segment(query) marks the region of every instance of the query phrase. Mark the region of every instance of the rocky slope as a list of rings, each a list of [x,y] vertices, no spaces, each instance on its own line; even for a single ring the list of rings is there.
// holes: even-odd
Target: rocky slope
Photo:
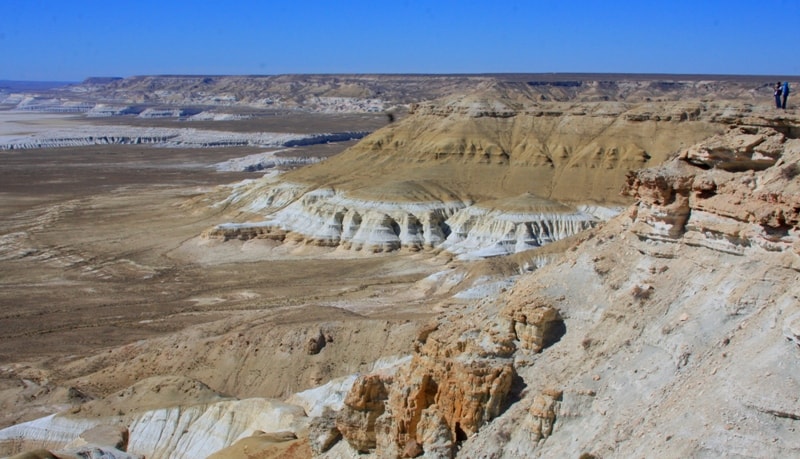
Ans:
[[[800,324],[800,116],[738,101],[631,101],[634,89],[619,101],[543,102],[538,91],[492,82],[474,93],[413,106],[409,116],[373,134],[337,157],[287,174],[233,185],[195,199],[191,205],[215,204],[235,221],[208,230],[200,244],[235,239],[268,241],[278,247],[322,249],[326,255],[358,252],[415,251],[444,266],[406,291],[381,299],[391,310],[422,303],[430,321],[404,322],[353,317],[355,306],[318,327],[298,326],[291,316],[276,326],[263,311],[244,314],[220,336],[203,327],[118,349],[63,367],[76,385],[105,396],[74,405],[71,412],[0,430],[0,445],[7,451],[38,447],[67,450],[89,428],[121,424],[131,437],[112,454],[189,456],[217,452],[214,457],[503,457],[777,457],[798,455]],[[183,374],[188,379],[136,381],[144,374]],[[150,407],[138,395],[163,392],[187,394],[153,399]],[[581,85],[550,88],[575,96]],[[219,394],[236,391],[241,400]]]
[[[377,457],[541,457],[720,456],[733,453],[747,457],[794,456],[800,449],[793,431],[799,418],[797,392],[800,387],[798,336],[800,258],[800,183],[797,179],[800,159],[800,141],[765,127],[732,127],[728,132],[695,145],[661,167],[630,174],[626,192],[638,200],[625,213],[589,233],[560,260],[521,278],[507,294],[466,305],[441,317],[418,336],[413,359],[393,373],[365,374],[356,381],[333,423],[351,451],[371,452]]]
[[[789,135],[794,121],[776,119],[765,108],[730,101],[717,103],[694,101],[636,103],[614,102],[566,103],[540,102],[530,88],[489,82],[469,94],[412,106],[409,116],[370,135],[355,146],[323,163],[293,171],[280,179],[266,178],[239,186],[218,204],[242,209],[239,221],[218,225],[205,235],[220,240],[262,238],[376,252],[441,248],[465,258],[515,253],[572,235],[596,224],[630,201],[619,193],[630,171],[661,163],[701,139],[723,132],[731,125],[772,125]]]

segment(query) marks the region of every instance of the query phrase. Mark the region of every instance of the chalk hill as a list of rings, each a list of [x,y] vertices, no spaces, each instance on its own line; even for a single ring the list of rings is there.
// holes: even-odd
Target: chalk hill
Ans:
[[[237,188],[228,199],[228,209],[241,209],[237,220],[209,230],[205,236],[221,239],[262,238],[378,252],[405,249],[416,250],[441,247],[465,257],[515,253],[570,236],[606,217],[608,210],[631,202],[620,193],[628,172],[661,163],[696,142],[726,130],[729,125],[772,125],[785,131],[791,128],[791,121],[776,119],[768,109],[732,101],[718,102],[687,101],[651,102],[540,102],[540,95],[528,85],[491,82],[482,83],[470,93],[412,105],[408,116],[369,135],[353,147],[327,161],[285,174],[278,183],[269,177]]]
[[[231,220],[208,230],[202,243],[210,247],[235,239],[268,241],[270,247],[312,248],[302,256],[353,256],[354,252],[418,251],[396,259],[442,266],[440,270],[401,292],[368,297],[362,305],[385,311],[419,306],[421,319],[398,324],[342,308],[316,326],[276,311],[253,310],[233,324],[210,324],[74,361],[59,370],[101,397],[73,404],[72,411],[0,430],[0,446],[60,448],[97,425],[122,424],[131,433],[127,453],[181,457],[217,452],[214,457],[527,457],[791,457],[799,455],[800,319],[800,114],[753,103],[766,88],[747,81],[662,81],[656,79],[605,81],[499,81],[497,77],[474,77],[468,89],[410,105],[407,114],[333,158],[295,171],[223,187],[189,201],[181,211],[210,205]],[[170,84],[170,78],[108,81],[121,91],[145,84]],[[140,380],[142,374],[183,376]],[[240,397],[223,397],[205,384]]]

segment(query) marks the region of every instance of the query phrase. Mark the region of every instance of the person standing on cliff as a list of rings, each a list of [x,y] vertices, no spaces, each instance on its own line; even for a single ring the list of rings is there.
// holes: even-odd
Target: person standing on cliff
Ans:
[[[774,93],[776,108],[780,109],[781,108],[782,108],[781,104],[781,100],[782,90],[781,83],[782,82],[778,81],[775,86],[774,89]]]
[[[781,107],[782,109],[786,109],[787,104],[787,100],[789,92],[789,86],[788,81],[783,82],[782,91],[782,102]]]

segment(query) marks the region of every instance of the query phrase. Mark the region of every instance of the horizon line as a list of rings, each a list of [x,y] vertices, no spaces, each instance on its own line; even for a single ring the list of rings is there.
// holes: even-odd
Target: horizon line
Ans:
[[[719,80],[776,78],[785,79],[800,79],[800,75],[754,74],[724,74],[706,73],[620,72],[492,72],[470,73],[435,73],[393,72],[311,73],[301,72],[299,73],[248,74],[223,74],[167,73],[143,74],[123,76],[88,76],[80,80],[65,80],[59,79],[47,80],[5,79],[0,77],[0,82],[15,83],[39,83],[80,84],[92,79],[99,79],[122,80],[133,78],[159,77],[184,78],[221,78],[230,77],[253,78],[267,78],[285,76],[348,76],[352,77],[365,76],[445,77],[469,77],[506,78],[513,77],[562,79],[569,78],[580,80],[596,80],[599,76],[603,79],[640,79],[644,80],[659,79],[686,79],[690,80],[705,79]]]

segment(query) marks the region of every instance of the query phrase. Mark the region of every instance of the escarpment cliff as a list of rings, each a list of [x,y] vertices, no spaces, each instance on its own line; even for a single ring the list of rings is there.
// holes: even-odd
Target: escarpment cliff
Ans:
[[[223,224],[206,232],[206,236],[223,239],[262,237],[285,241],[376,252],[440,247],[466,258],[515,253],[578,233],[614,213],[607,210],[629,204],[630,198],[620,193],[629,172],[660,164],[699,141],[726,131],[729,126],[763,126],[788,135],[792,123],[772,117],[761,108],[737,103],[682,101],[659,103],[593,102],[572,103],[540,102],[531,89],[512,85],[486,84],[469,94],[414,105],[409,116],[373,133],[354,146],[329,160],[285,174],[277,184],[272,178],[251,182],[235,191],[223,202],[245,212],[239,219],[250,221]],[[762,166],[768,164],[769,153],[765,153]],[[287,187],[296,191],[287,199]]]
[[[356,433],[342,429],[343,440],[354,450],[367,450],[379,457],[603,457],[724,455],[733,449],[745,456],[792,456],[800,452],[800,444],[792,433],[798,418],[800,318],[800,192],[797,167],[800,162],[800,141],[771,127],[732,126],[724,132],[686,148],[662,166],[630,173],[625,191],[637,200],[625,212],[583,235],[582,240],[562,258],[520,278],[508,292],[446,312],[419,333],[412,358],[389,378],[366,375],[362,381],[381,381],[371,401],[386,401],[374,412],[375,420]],[[366,393],[355,386],[349,397],[364,399]],[[370,430],[370,444],[358,441],[364,430]]]
[[[112,103],[199,106],[241,106],[282,109],[297,109],[328,112],[359,111],[364,112],[385,110],[394,106],[466,93],[479,85],[500,83],[521,88],[533,94],[537,100],[558,101],[671,101],[690,98],[712,100],[742,100],[751,102],[771,95],[771,84],[758,77],[705,78],[697,75],[633,75],[571,74],[401,75],[309,75],[223,76],[181,75],[141,76],[108,79],[90,78],[77,85],[71,85],[39,99],[31,98],[18,108],[73,112],[90,110],[97,100]],[[20,102],[12,97],[8,102]]]
[[[526,81],[499,84],[495,78],[475,77],[473,91],[409,105],[409,112],[340,154],[299,169],[181,195],[168,210],[204,218],[170,239],[177,241],[152,259],[176,264],[176,276],[149,277],[138,294],[159,310],[169,283],[181,284],[180,307],[170,314],[188,317],[185,328],[85,354],[2,365],[4,407],[33,406],[14,422],[63,411],[0,430],[0,454],[44,447],[63,457],[93,454],[108,457],[466,458],[573,457],[799,457],[800,316],[800,115],[752,103],[758,92],[724,82]],[[7,251],[13,260],[60,259],[16,243],[22,231],[6,236]],[[222,281],[196,290],[189,287],[197,278],[178,263],[192,264],[191,271],[218,271]],[[135,326],[166,328],[171,323],[142,316]],[[103,251],[122,242],[118,231],[103,234]],[[166,96],[178,96],[184,81],[176,80]],[[57,217],[37,220],[37,224],[57,227]],[[192,237],[210,221],[203,238]],[[81,294],[96,295],[87,283]]]
[[[660,168],[633,173],[629,177],[626,191],[641,203],[635,210],[637,223],[631,229],[642,238],[668,240],[676,239],[740,255],[752,250],[764,250],[777,253],[798,251],[797,228],[800,221],[800,189],[796,178],[799,174],[800,142],[768,127],[744,127],[732,126],[727,132],[697,144]]]

